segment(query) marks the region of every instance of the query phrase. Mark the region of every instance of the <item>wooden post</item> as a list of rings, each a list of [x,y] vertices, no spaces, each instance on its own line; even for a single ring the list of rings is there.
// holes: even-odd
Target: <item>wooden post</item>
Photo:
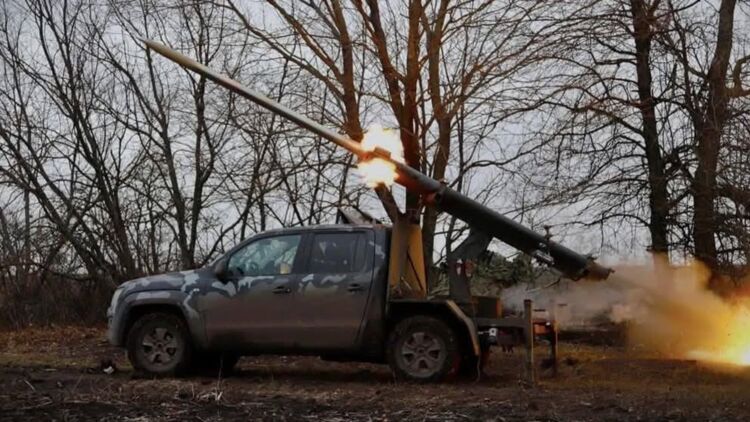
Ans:
[[[531,386],[535,385],[536,381],[534,363],[534,336],[533,313],[532,302],[529,298],[524,301],[525,340],[526,348],[525,370],[526,380]]]
[[[557,376],[558,374],[558,328],[556,320],[553,319],[551,322],[551,326],[552,332],[550,340],[551,344],[551,359],[553,360],[552,365],[552,370],[553,376]]]
[[[557,300],[554,300],[552,306],[552,311],[550,316],[550,320],[552,332],[550,336],[551,355],[552,363],[552,370],[553,376],[557,376],[558,372],[558,326],[557,322],[558,306]]]

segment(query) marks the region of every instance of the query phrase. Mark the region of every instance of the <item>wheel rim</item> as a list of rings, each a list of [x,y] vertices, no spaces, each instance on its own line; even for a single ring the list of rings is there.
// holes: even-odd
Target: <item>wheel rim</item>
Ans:
[[[159,367],[169,366],[173,364],[178,358],[181,346],[181,342],[177,334],[167,327],[156,327],[145,333],[141,342],[141,351],[146,361],[151,365]]]
[[[444,342],[440,338],[423,331],[414,332],[404,340],[400,349],[399,357],[403,367],[410,375],[420,377],[428,377],[439,371],[443,365],[446,355]]]

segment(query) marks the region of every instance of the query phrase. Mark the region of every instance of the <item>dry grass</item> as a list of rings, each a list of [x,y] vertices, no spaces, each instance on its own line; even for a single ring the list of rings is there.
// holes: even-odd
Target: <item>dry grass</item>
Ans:
[[[98,366],[101,360],[114,359],[121,367],[129,367],[123,355],[117,350],[109,346],[105,339],[105,327],[57,326],[47,327],[30,327],[20,330],[8,330],[0,331],[0,366],[44,367],[53,368],[68,368],[77,369],[92,368]]]
[[[730,372],[692,362],[677,361],[622,348],[562,343],[560,373],[556,378],[542,377],[537,388],[529,389],[520,382],[522,353],[511,355],[496,353],[492,359],[488,377],[478,382],[456,381],[434,385],[415,385],[394,382],[387,367],[379,365],[323,362],[314,357],[265,357],[243,358],[238,375],[226,379],[202,378],[155,380],[133,379],[120,351],[109,347],[104,341],[104,328],[54,327],[0,333],[0,404],[0,409],[23,409],[13,414],[19,417],[49,419],[64,413],[73,419],[132,417],[146,420],[215,419],[241,417],[255,419],[330,419],[334,420],[407,419],[462,420],[466,419],[513,420],[750,420],[747,391],[750,375],[745,370]],[[121,371],[113,375],[106,375],[96,368],[101,359],[114,359]]]

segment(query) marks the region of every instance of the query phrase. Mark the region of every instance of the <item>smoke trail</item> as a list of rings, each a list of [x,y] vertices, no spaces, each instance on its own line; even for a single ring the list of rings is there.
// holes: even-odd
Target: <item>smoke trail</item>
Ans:
[[[505,305],[515,309],[526,298],[534,299],[536,308],[556,309],[557,318],[562,328],[600,324],[604,322],[627,322],[629,327],[629,340],[632,345],[637,345],[670,357],[746,365],[750,365],[750,300],[738,297],[728,301],[706,287],[711,274],[702,265],[695,263],[680,267],[669,267],[659,259],[655,259],[654,264],[647,266],[620,266],[607,281],[595,283],[590,282],[562,283],[559,287],[544,289],[530,289],[526,286],[518,286],[502,293]]]

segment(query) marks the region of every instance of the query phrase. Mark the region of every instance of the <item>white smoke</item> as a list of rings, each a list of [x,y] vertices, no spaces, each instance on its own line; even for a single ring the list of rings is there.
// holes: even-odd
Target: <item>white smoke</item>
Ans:
[[[533,300],[533,308],[537,310],[544,309],[550,317],[554,316],[561,328],[575,327],[582,327],[609,322],[621,322],[631,318],[632,304],[632,291],[621,283],[613,282],[574,282],[567,280],[563,280],[553,285],[541,286],[522,284],[503,290],[502,295],[502,302],[505,309],[518,313],[522,312],[524,299],[529,299]]]
[[[621,266],[615,269],[615,274],[605,281],[573,281],[566,279],[551,283],[547,280],[546,285],[538,284],[521,284],[503,290],[501,298],[505,309],[515,313],[522,313],[524,299],[532,299],[534,309],[544,309],[547,315],[555,318],[561,328],[586,327],[609,323],[619,323],[640,319],[648,302],[649,290],[655,288],[652,284],[656,270],[652,265],[642,266]]]

